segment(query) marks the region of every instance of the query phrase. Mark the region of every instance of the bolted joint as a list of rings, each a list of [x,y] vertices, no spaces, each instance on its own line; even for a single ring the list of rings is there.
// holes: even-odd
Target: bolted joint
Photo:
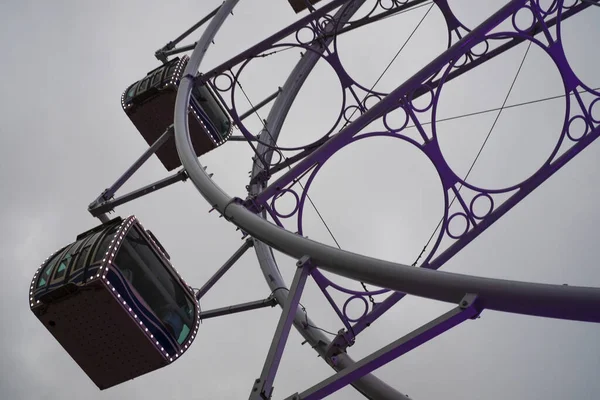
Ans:
[[[227,216],[227,208],[233,204],[240,205],[244,206],[244,202],[241,198],[235,197],[233,197],[225,206],[222,213],[219,217],[224,217],[228,222],[232,222],[234,219],[230,217]]]
[[[257,203],[255,200],[255,196],[249,196],[242,204],[246,209],[255,214],[257,214],[265,209],[265,205]]]
[[[110,199],[107,195],[109,191],[109,188],[106,188],[93,202],[89,204],[88,209],[91,209],[102,204],[104,202],[110,200]]]
[[[251,179],[250,184],[263,184],[267,182],[270,178],[271,176],[267,171],[263,170],[259,172]]]
[[[466,309],[473,305],[477,299],[477,295],[469,293],[464,296],[459,305],[461,309]]]
[[[354,344],[354,337],[348,334],[347,330],[340,329],[337,336],[330,342],[326,349],[325,356],[326,358],[330,358],[346,352],[346,349]]]
[[[155,58],[160,61],[166,64],[168,62],[168,58],[165,53],[165,51],[170,50],[171,50],[173,46],[172,44],[171,48],[167,47],[170,45],[168,45],[164,48],[160,49],[155,52]]]
[[[301,268],[306,266],[313,265],[309,256],[304,256],[299,260],[297,261],[296,266],[299,268]]]
[[[477,319],[483,310],[483,308],[479,300],[477,294],[470,293],[465,295],[461,301],[460,300],[459,306],[462,310],[467,311],[465,310],[471,309],[475,312],[471,319]]]

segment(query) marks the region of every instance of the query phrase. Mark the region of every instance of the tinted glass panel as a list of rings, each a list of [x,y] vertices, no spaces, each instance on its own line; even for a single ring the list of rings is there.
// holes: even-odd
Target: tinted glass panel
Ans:
[[[109,230],[96,251],[94,259],[92,263],[96,262],[102,259],[110,245],[110,243],[119,227],[118,223]]]
[[[66,274],[66,271],[68,266],[71,261],[72,256],[68,251],[66,255],[59,264],[54,278],[56,279],[62,277]]]
[[[42,287],[47,284],[47,283],[50,279],[53,270],[59,258],[58,257],[62,254],[62,250],[58,252],[51,258],[46,266],[41,273],[39,278],[37,287]]]
[[[77,258],[76,263],[73,269],[72,268],[73,272],[78,270],[86,265],[88,255],[91,250],[93,245],[96,241],[101,235],[102,231],[93,234],[90,238],[89,236],[85,239],[86,241],[83,248],[79,252]]]
[[[139,85],[139,87],[136,94],[139,94],[145,91],[148,87],[149,80],[150,78],[148,77],[144,79],[143,79]]]
[[[88,244],[80,251],[78,258],[75,265],[73,269],[73,271],[77,271],[85,265],[85,262],[89,253],[91,246],[92,245]]]
[[[145,239],[135,229],[131,229],[122,243],[115,260],[116,265],[126,278],[178,342],[182,343],[187,339],[193,323],[194,311],[193,304],[181,286],[168,271],[163,263]]]
[[[153,74],[150,86],[156,86],[161,82],[161,78],[162,74],[164,71],[165,70],[161,68]]]
[[[125,102],[127,102],[133,98],[138,85],[137,83],[133,85],[132,85],[127,92],[125,100]]]
[[[231,122],[228,117],[210,91],[204,86],[194,86],[192,90],[192,95],[198,104],[204,111],[215,128],[216,128],[221,139],[225,137],[229,131]]]

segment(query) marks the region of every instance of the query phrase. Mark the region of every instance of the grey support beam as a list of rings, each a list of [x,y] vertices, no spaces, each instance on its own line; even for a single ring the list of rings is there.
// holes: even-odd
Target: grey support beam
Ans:
[[[277,305],[277,301],[275,297],[271,296],[266,299],[255,301],[243,303],[211,310],[205,311],[200,312],[200,318],[201,320],[227,315],[263,308],[268,307],[273,307]]]
[[[175,183],[187,180],[187,176],[186,171],[183,170],[163,179],[145,186],[122,196],[105,202],[99,205],[90,207],[89,211],[93,216],[97,217],[101,214],[111,211],[116,207],[156,191],[169,186]]]
[[[294,320],[296,310],[312,265],[308,257],[304,257],[296,263],[297,268],[285,303],[268,353],[260,376],[256,381],[251,394],[248,400],[265,400],[271,398],[275,376]]]
[[[200,300],[214,285],[235,263],[247,250],[253,246],[253,242],[251,239],[247,239],[244,243],[224,264],[202,287],[196,294],[197,300]]]

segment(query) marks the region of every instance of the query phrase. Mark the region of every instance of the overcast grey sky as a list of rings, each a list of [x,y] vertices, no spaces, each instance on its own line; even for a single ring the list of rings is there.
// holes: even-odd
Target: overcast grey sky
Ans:
[[[246,399],[264,360],[279,315],[277,307],[205,321],[190,352],[172,365],[101,393],[29,311],[26,290],[36,268],[51,253],[97,223],[86,211],[87,205],[143,152],[146,144],[120,108],[121,91],[155,67],[154,51],[220,4],[220,0],[128,1],[81,2],[65,1],[5,1],[0,4],[0,41],[4,61],[0,67],[1,118],[0,141],[3,233],[0,242],[3,273],[0,375],[0,399],[69,399],[174,398]],[[469,321],[377,371],[376,375],[415,399],[598,399],[600,359],[597,325],[510,315],[487,311],[477,321]],[[424,156],[396,139],[376,139],[356,143],[332,157],[315,180],[310,194],[343,248],[399,262],[412,263],[442,213],[441,191],[435,172]],[[600,216],[596,200],[600,194],[598,147],[595,143],[446,265],[444,270],[490,277],[589,286],[599,286],[597,228]],[[174,265],[186,280],[198,288],[242,243],[236,229],[214,215],[190,183],[179,184],[118,209],[118,215],[136,214],[146,227],[153,230],[171,254]],[[532,173],[547,156],[564,118],[564,101],[558,100],[505,112],[471,177],[474,183],[495,187],[515,183]],[[342,37],[337,47],[348,72],[363,85],[370,86],[425,13],[425,7]],[[450,84],[442,92],[439,116],[451,116],[500,106],[526,48],[519,46],[503,57]],[[328,66],[319,64],[300,94],[282,131],[282,145],[308,143],[330,128],[340,108],[341,90]],[[267,2],[242,1],[219,34],[205,64],[207,69],[297,19],[285,0]],[[361,335],[350,353],[356,360],[450,309],[451,305],[407,297]],[[600,37],[600,9],[594,7],[564,24],[563,35],[567,56],[577,75],[590,87],[600,87],[598,44]],[[446,47],[446,35],[441,14],[435,7],[377,88],[391,90]],[[333,373],[293,331],[275,383],[275,398],[282,398],[315,383]],[[452,168],[464,175],[495,116],[487,114],[438,124],[441,145]],[[204,309],[266,297],[270,293],[250,250],[201,302]],[[507,104],[513,104],[563,93],[558,73],[546,54],[533,46]],[[252,153],[244,143],[230,143],[200,159],[230,195],[244,196]],[[252,62],[240,79],[254,103],[281,85],[300,54],[294,50]],[[335,332],[342,326],[311,281],[301,301],[316,324]],[[449,1],[458,17],[471,28],[500,6],[499,1]],[[167,175],[157,159],[151,159],[123,190],[133,189]],[[331,239],[313,211],[307,208],[304,234],[331,244]],[[283,275],[291,282],[293,260],[277,255]],[[332,399],[361,399],[352,388],[337,392]],[[248,126],[255,130],[260,122],[250,120]],[[248,107],[238,95],[239,110]]]

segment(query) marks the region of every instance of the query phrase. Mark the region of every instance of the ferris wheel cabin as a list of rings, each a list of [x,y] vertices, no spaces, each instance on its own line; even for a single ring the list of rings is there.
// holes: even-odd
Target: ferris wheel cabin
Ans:
[[[163,367],[178,359],[189,347],[196,336],[199,322],[199,307],[192,290],[181,278],[170,263],[168,255],[151,232],[145,230],[134,216],[122,220],[117,218],[79,235],[76,241],[59,250],[46,260],[35,273],[30,290],[30,307],[32,311],[81,368],[100,389],[105,389]]]
[[[176,58],[161,66],[149,72],[146,77],[130,85],[123,94],[121,100],[122,106],[125,112],[149,145],[153,144],[168,128],[173,122],[176,96],[181,77],[190,58],[185,56],[181,58]],[[188,114],[189,131],[193,147],[197,156],[204,154],[223,144],[230,137],[232,130],[231,119],[213,91],[206,85],[195,85],[192,89]],[[157,150],[156,155],[168,171],[172,170],[181,166],[174,139],[173,136]]]
[[[296,13],[299,13],[307,9],[308,9],[309,4],[313,5],[317,3],[322,0],[288,0],[288,1],[293,9]]]

